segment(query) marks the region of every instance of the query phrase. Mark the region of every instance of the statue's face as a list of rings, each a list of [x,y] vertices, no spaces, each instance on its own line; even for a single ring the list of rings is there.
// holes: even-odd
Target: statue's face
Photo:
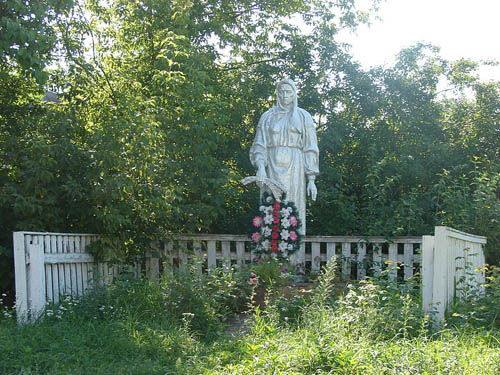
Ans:
[[[281,84],[278,88],[278,98],[282,106],[287,106],[291,104],[292,104],[295,97],[295,94],[293,88],[288,84],[283,83],[285,84]]]

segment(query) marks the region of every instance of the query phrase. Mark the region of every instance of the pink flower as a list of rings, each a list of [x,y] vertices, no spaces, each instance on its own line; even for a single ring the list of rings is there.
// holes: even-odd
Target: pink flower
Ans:
[[[298,221],[296,217],[297,216],[291,216],[290,218],[289,216],[289,221],[290,225],[294,227],[298,225]]]
[[[290,231],[289,234],[290,238],[292,241],[296,241],[298,238],[298,236],[296,232],[294,231]]]
[[[256,232],[252,234],[251,239],[252,241],[256,243],[257,242],[261,239],[261,234],[257,232]]]
[[[279,217],[275,216],[273,218],[273,223],[275,224],[279,224],[280,220]]]
[[[258,216],[257,216],[253,218],[252,222],[254,226],[255,227],[259,227],[263,224],[263,220],[262,217]]]

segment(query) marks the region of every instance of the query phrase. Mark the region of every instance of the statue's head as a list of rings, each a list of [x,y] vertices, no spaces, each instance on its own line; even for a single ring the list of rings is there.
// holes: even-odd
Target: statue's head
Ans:
[[[295,85],[292,80],[287,78],[280,81],[276,84],[276,88],[278,103],[283,107],[288,107],[292,105],[296,106],[297,98],[297,90]]]

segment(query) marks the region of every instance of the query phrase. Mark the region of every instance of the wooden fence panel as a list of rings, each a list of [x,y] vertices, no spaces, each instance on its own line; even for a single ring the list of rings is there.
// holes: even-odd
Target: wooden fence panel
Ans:
[[[465,286],[477,288],[484,283],[484,272],[475,270],[484,267],[484,258],[483,247],[486,243],[486,238],[458,231],[447,227],[439,226],[435,228],[434,247],[430,245],[431,239],[425,238],[424,254],[427,258],[423,261],[424,270],[422,284],[426,294],[423,299],[423,308],[427,311],[434,308],[437,313],[435,317],[437,322],[443,321],[447,306],[454,300],[455,296],[460,299],[464,297]],[[432,276],[429,271],[429,265],[432,261]],[[430,289],[432,284],[432,294]]]

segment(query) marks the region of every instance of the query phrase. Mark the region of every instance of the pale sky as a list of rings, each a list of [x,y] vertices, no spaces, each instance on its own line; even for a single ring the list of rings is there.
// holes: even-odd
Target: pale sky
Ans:
[[[395,55],[403,48],[410,46],[418,42],[430,43],[441,48],[440,54],[447,59],[453,60],[461,58],[469,58],[475,60],[493,60],[500,61],[500,0],[386,0],[381,6],[378,14],[381,20],[373,20],[372,26],[361,26],[355,35],[344,36],[343,39],[353,45],[350,53],[366,68],[376,65],[393,64]],[[500,81],[500,66],[483,68],[481,72],[481,79],[486,80],[494,79]]]

